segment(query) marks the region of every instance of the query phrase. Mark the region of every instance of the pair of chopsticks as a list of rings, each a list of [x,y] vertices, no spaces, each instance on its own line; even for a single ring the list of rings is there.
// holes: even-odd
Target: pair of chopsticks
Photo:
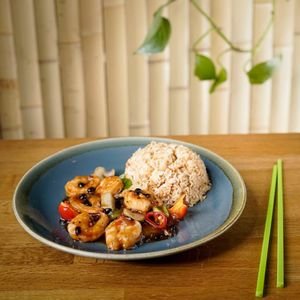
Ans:
[[[275,194],[277,190],[277,258],[277,281],[276,285],[279,289],[284,287],[284,241],[283,220],[284,216],[283,211],[283,192],[282,169],[282,160],[278,160],[276,164],[273,167],[272,177],[270,189],[268,206],[266,218],[262,247],[259,267],[256,290],[256,297],[263,297],[264,286],[267,261],[271,229],[275,199]]]

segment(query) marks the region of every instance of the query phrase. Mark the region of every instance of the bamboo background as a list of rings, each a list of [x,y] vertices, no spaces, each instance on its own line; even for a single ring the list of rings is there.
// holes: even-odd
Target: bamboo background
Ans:
[[[150,56],[133,53],[143,41],[155,10],[166,1],[159,0],[0,0],[0,136],[4,139],[125,136],[131,135],[204,134],[287,132],[300,132],[300,1],[290,0],[276,0],[274,24],[266,37],[254,59],[254,63],[258,63],[278,54],[282,54],[282,62],[279,70],[270,81],[262,85],[250,85],[243,70],[250,55],[230,52],[222,56],[221,61],[228,71],[228,81],[210,95],[208,82],[198,81],[193,74],[194,65],[193,43],[210,28],[208,22],[195,9],[188,0],[178,0],[164,10],[164,15],[170,19],[172,27],[172,35],[168,46],[164,52]],[[238,47],[249,48],[260,37],[269,19],[272,9],[271,0],[198,0],[202,8],[214,19],[224,32]],[[213,32],[204,38],[196,49],[215,59],[228,46]]]

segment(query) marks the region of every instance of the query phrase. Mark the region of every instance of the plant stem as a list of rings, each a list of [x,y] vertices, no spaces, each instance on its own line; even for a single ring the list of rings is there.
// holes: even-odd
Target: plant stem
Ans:
[[[226,54],[226,53],[231,51],[232,49],[230,48],[228,48],[224,50],[217,56],[216,61],[217,62],[219,66],[224,68],[224,67],[220,59],[221,59],[222,56]]]
[[[256,43],[253,48],[249,49],[243,49],[233,44],[230,40],[222,31],[217,25],[213,19],[206,13],[198,3],[197,0],[190,0],[191,2],[198,11],[205,17],[212,27],[227,44],[230,48],[232,50],[237,52],[246,53],[250,53],[254,56],[256,52],[265,38],[272,25],[274,21],[275,0],[272,0],[272,4],[273,8],[272,7],[271,17],[266,27],[261,36]]]
[[[165,4],[162,5],[155,11],[154,15],[156,15],[156,14],[161,12],[162,11],[164,7],[166,7],[172,3],[176,1],[177,0],[168,0]]]
[[[275,0],[272,0],[272,5],[271,18],[270,18],[268,23],[260,38],[257,41],[253,48],[253,52],[252,50],[253,56],[254,56],[259,48],[261,44],[265,38],[267,34],[271,28],[273,24],[274,20],[275,8]]]
[[[213,28],[211,28],[208,30],[203,34],[194,42],[192,46],[192,50],[193,52],[197,53],[197,48],[196,48],[199,43],[213,30],[215,29]]]
[[[191,2],[198,11],[205,17],[212,27],[226,43],[227,43],[231,50],[233,50],[237,52],[252,52],[252,49],[243,49],[239,47],[238,47],[232,43],[217,25],[214,21],[201,7],[197,2],[196,0],[191,0]]]

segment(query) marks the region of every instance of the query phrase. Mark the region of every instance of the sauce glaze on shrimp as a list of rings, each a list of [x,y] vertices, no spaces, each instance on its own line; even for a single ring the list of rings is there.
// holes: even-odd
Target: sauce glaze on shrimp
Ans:
[[[105,231],[106,243],[107,247],[112,250],[129,249],[135,246],[137,242],[141,240],[142,234],[142,227],[140,222],[128,218],[124,216],[122,216],[110,223],[107,227]]]
[[[94,214],[90,214],[86,212],[82,212],[82,213],[78,215],[73,219],[70,222],[67,227],[67,229],[70,235],[74,240],[78,240],[84,242],[89,242],[94,241],[100,238],[104,233],[105,229],[109,222],[109,217],[104,213]]]
[[[87,193],[90,194],[94,193],[101,180],[98,176],[94,176],[90,175],[91,176],[77,176],[72,179],[65,184],[65,191],[67,196],[69,197]]]

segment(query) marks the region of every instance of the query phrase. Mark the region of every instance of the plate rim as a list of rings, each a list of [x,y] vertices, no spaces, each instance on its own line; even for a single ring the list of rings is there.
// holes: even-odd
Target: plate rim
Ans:
[[[246,205],[247,193],[246,186],[242,177],[235,167],[225,159],[216,153],[204,147],[187,142],[171,138],[155,137],[143,137],[135,136],[133,137],[119,137],[99,139],[81,143],[62,149],[40,160],[27,170],[21,178],[18,183],[13,194],[13,204],[12,206],[15,217],[24,230],[36,239],[46,245],[64,252],[76,255],[100,259],[119,260],[140,260],[166,256],[182,252],[196,247],[206,243],[214,239],[222,234],[235,224],[241,215]],[[135,142],[137,145],[152,141],[181,144],[193,150],[197,150],[214,163],[220,168],[233,186],[233,203],[229,214],[225,221],[215,230],[198,240],[176,247],[152,252],[140,253],[127,253],[125,249],[123,253],[111,253],[108,249],[107,253],[100,253],[68,247],[47,239],[31,230],[28,225],[24,222],[19,213],[17,205],[17,197],[24,182],[31,173],[40,168],[47,162],[73,151],[83,148],[99,144],[113,146],[110,144],[130,143]],[[234,203],[234,193],[235,189],[231,178],[227,172],[229,169],[238,181],[240,189],[241,197],[238,209],[233,216],[231,216]]]

